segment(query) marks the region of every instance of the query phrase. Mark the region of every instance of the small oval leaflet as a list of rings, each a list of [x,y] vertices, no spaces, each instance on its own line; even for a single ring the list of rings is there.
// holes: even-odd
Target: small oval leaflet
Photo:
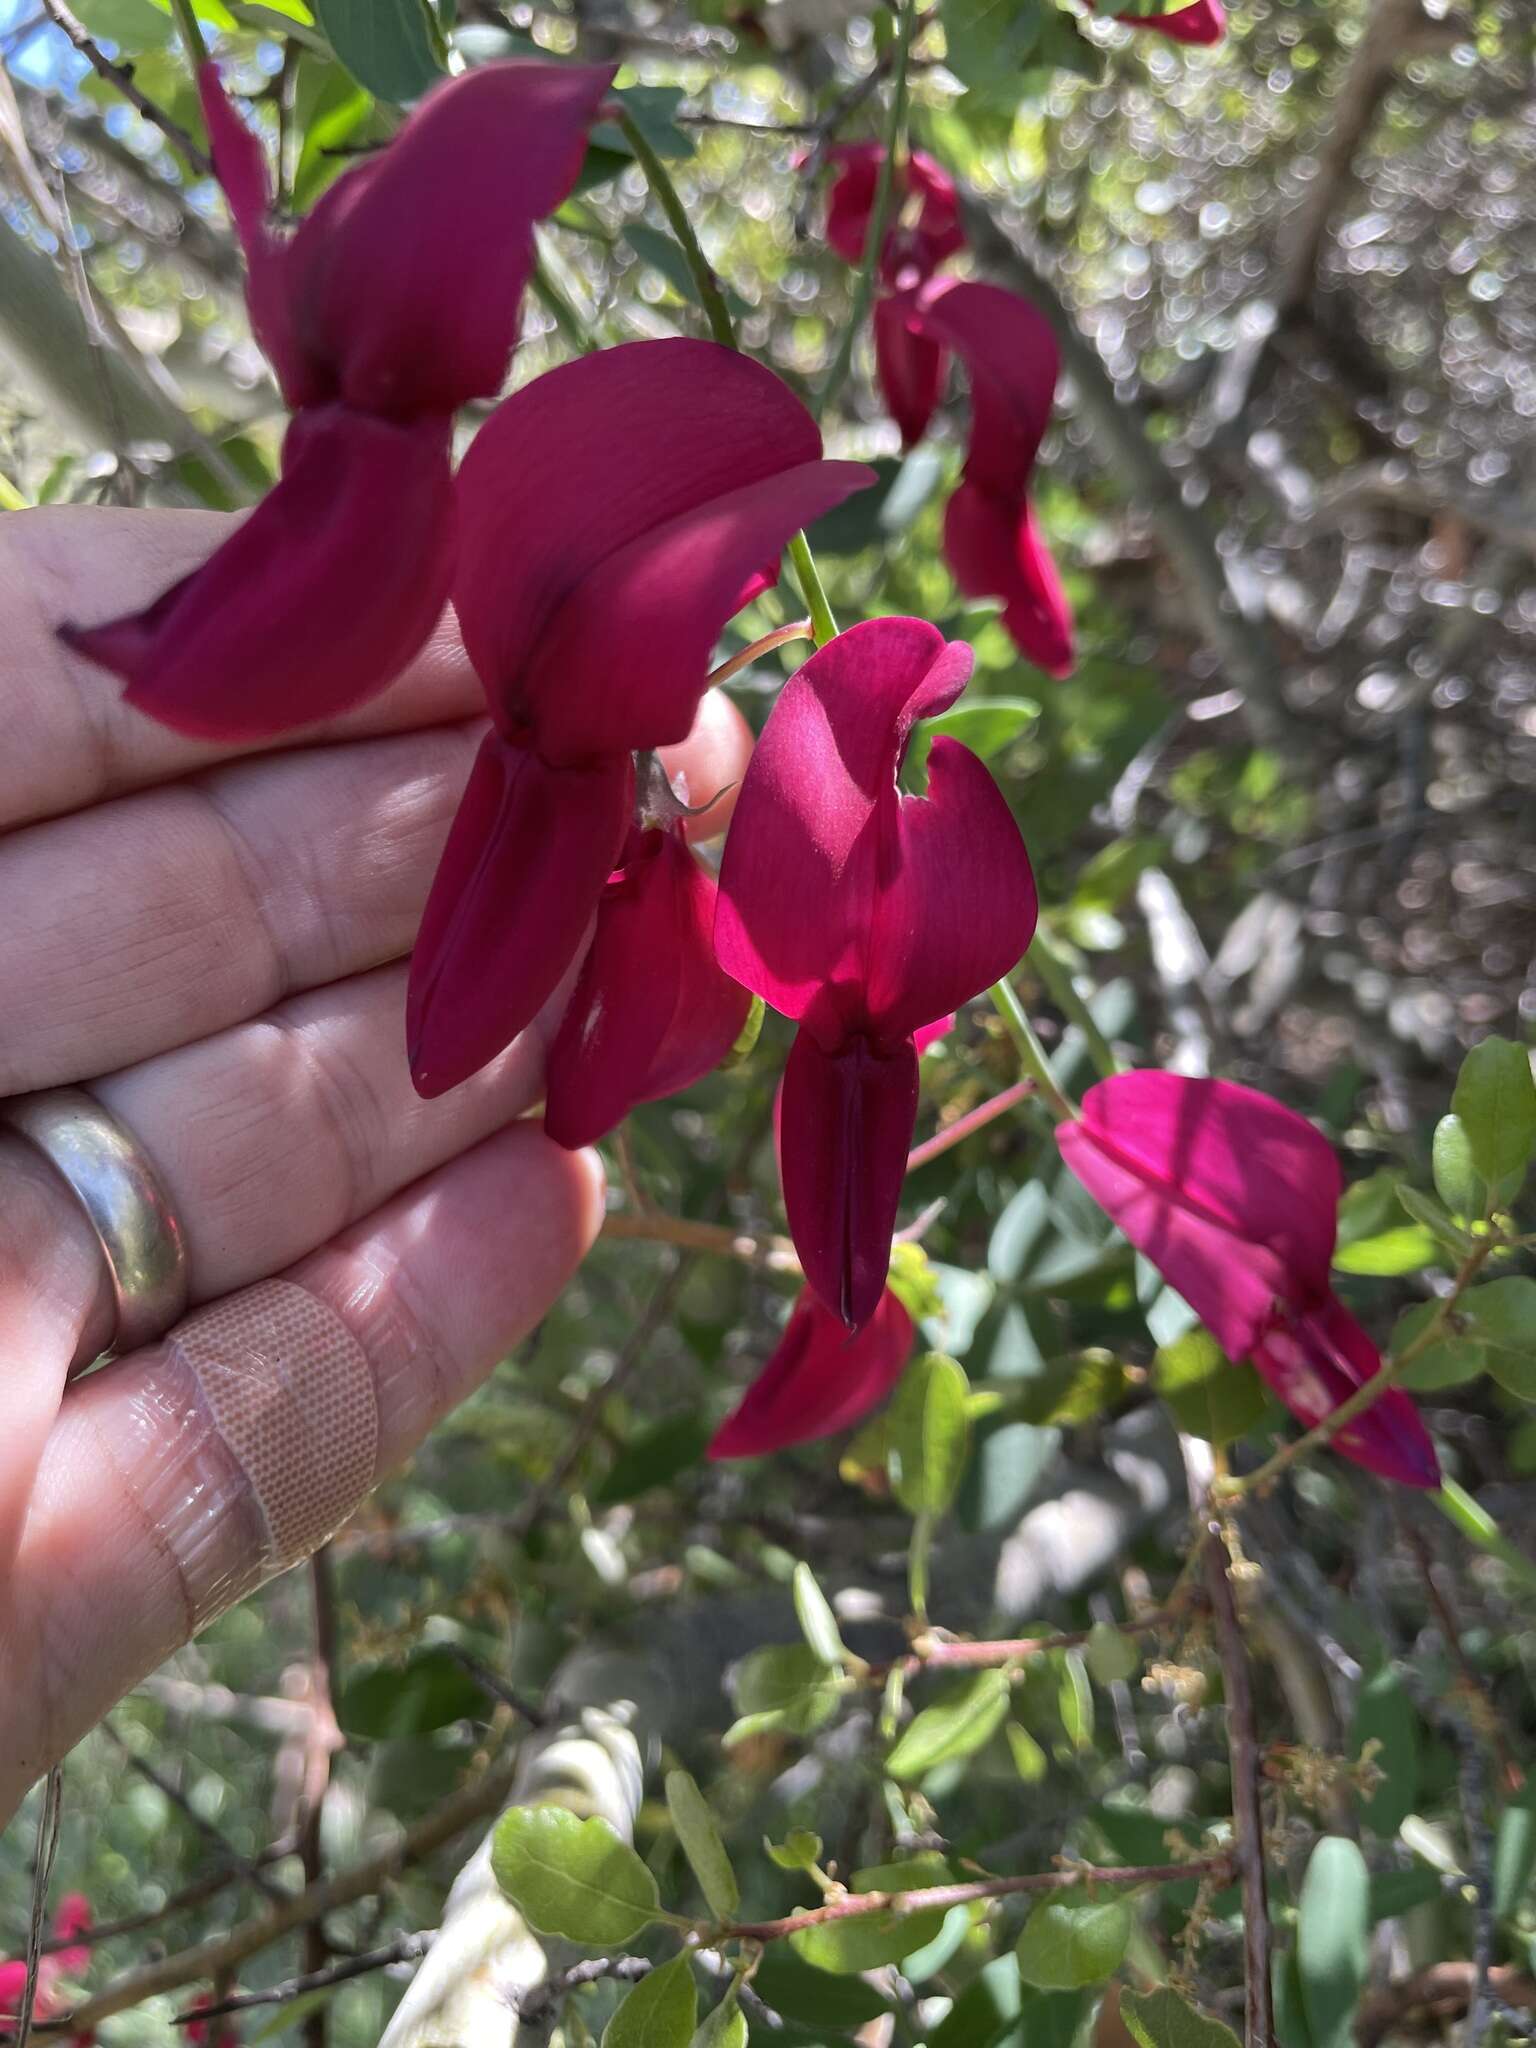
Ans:
[[[655,1878],[631,1846],[622,1841],[607,1822],[596,1817],[583,1820],[566,1808],[549,1806],[509,1808],[496,1827],[492,1847],[492,1869],[502,1890],[538,1934],[559,1936],[594,1947],[624,1944],[655,1918],[661,1904]]]

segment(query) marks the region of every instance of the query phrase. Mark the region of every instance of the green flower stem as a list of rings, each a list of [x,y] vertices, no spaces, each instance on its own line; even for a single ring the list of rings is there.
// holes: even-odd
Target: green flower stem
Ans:
[[[718,279],[699,241],[686,208],[666,166],[627,108],[618,114],[618,125],[633,151],[683,253],[715,341],[732,349],[739,348],[734,325]],[[808,543],[803,532],[795,535],[787,548],[811,617],[816,646],[824,645],[837,634],[837,626]]]
[[[193,0],[170,0],[171,11],[189,59],[194,68],[208,61],[208,51],[194,9]]]
[[[1035,970],[1054,1003],[1081,1033],[1100,1076],[1107,1078],[1120,1072],[1120,1064],[1109,1042],[1095,1021],[1087,1004],[1076,988],[1069,963],[1041,926],[1037,928],[1027,959],[1029,966]]]
[[[892,72],[892,91],[884,139],[885,153],[879,172],[872,211],[850,309],[833,364],[816,404],[817,417],[824,416],[838,399],[850,371],[854,347],[868,317],[894,199],[897,161],[905,146],[908,100],[909,60],[918,14],[917,0],[901,0]]]
[[[1502,1532],[1493,1518],[1475,1499],[1453,1480],[1446,1480],[1441,1488],[1430,1497],[1447,1519],[1472,1543],[1501,1562],[1528,1588],[1536,1588],[1536,1564],[1513,1544]]]
[[[590,336],[574,307],[554,279],[541,253],[536,260],[531,280],[534,293],[552,316],[559,330],[569,344],[580,354],[594,353],[600,345]]]
[[[992,986],[990,996],[1012,1039],[1025,1072],[1036,1082],[1043,1098],[1057,1120],[1074,1120],[1078,1114],[1076,1106],[1065,1093],[1056,1079],[1046,1054],[1010,981],[1004,978]]]
[[[806,536],[803,531],[795,534],[789,542],[788,552],[810,615],[813,641],[819,649],[836,636],[838,628]]]
[[[738,346],[734,327],[718,278],[702,248],[685,207],[662,160],[628,109],[620,110],[617,123],[635,155],[685,257],[714,339],[722,345],[734,349]]]
[[[1497,1243],[1491,1238],[1481,1241],[1464,1259],[1449,1293],[1439,1300],[1434,1314],[1404,1351],[1385,1360],[1377,1372],[1317,1425],[1279,1450],[1247,1476],[1220,1482],[1216,1490],[1225,1500],[1251,1494],[1267,1487],[1295,1461],[1328,1444],[1341,1429],[1374,1404],[1377,1399],[1392,1386],[1404,1368],[1442,1336],[1448,1318]]]

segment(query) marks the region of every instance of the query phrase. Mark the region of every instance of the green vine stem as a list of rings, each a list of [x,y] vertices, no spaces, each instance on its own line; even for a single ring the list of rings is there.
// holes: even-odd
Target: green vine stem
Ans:
[[[1447,1479],[1431,1498],[1436,1506],[1467,1540],[1486,1553],[1496,1558],[1528,1589],[1536,1589],[1536,1564],[1508,1539],[1490,1514],[1454,1480]]]
[[[1094,1019],[1088,1004],[1077,990],[1070,965],[1043,926],[1038,926],[1026,962],[1036,972],[1055,1005],[1077,1028],[1101,1077],[1108,1078],[1121,1071],[1121,1065],[1108,1040]]]
[[[849,313],[831,369],[815,406],[819,418],[829,412],[839,397],[848,376],[857,339],[869,315],[892,208],[898,159],[904,150],[907,120],[909,60],[918,14],[917,0],[902,0],[893,62],[891,100],[884,138],[885,149]]]
[[[788,552],[810,615],[814,642],[819,649],[836,636],[838,628],[808,542],[803,531],[795,534],[789,543]]]
[[[1025,1071],[1034,1081],[1056,1121],[1074,1120],[1078,1113],[1077,1108],[1058,1083],[1045,1052],[1010,981],[1004,978],[992,986],[990,996],[1010,1035]]]
[[[193,0],[170,0],[171,11],[189,59],[195,69],[208,61],[208,51],[195,12]]]

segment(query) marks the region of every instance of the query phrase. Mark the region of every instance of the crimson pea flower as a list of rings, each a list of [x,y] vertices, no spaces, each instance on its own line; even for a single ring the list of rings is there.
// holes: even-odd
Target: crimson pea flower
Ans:
[[[1003,622],[1025,657],[1057,677],[1070,671],[1074,659],[1071,612],[1029,501],[1028,487],[1038,448],[1048,423],[1059,367],[1058,345],[1043,313],[1019,296],[988,284],[942,280],[930,284],[915,300],[912,315],[928,338],[960,355],[970,381],[971,427],[962,480],[946,506],[943,547],[958,584],[968,597],[993,596],[1003,599]]]
[[[1146,1071],[1113,1076],[1087,1090],[1080,1120],[1058,1127],[1058,1141],[1068,1166],[1124,1233],[1188,1303],[1230,1357],[1248,1356],[1267,1383],[1308,1428],[1318,1424],[1380,1369],[1380,1353],[1331,1289],[1330,1274],[1343,1176],[1332,1147],[1304,1118],[1260,1093],[1234,1083]],[[1344,1455],[1385,1478],[1421,1488],[1440,1484],[1437,1454],[1410,1398],[1390,1388],[1331,1440]]]
[[[422,1095],[437,1095],[483,1066],[535,1018],[575,958],[624,843],[633,793],[632,753],[685,739],[705,686],[710,654],[727,619],[772,582],[783,545],[801,527],[875,479],[863,465],[822,460],[820,435],[808,412],[772,371],[716,343],[663,340],[626,344],[565,364],[506,399],[478,435],[459,472],[460,551],[454,598],[467,649],[488,696],[492,719],[433,884],[412,962],[407,1021],[413,1079]]]
[[[1193,0],[1193,4],[1171,9],[1159,14],[1116,13],[1113,18],[1130,27],[1150,30],[1187,44],[1210,45],[1219,42],[1225,32],[1226,20],[1220,0]],[[1089,0],[1090,6],[1096,6],[1098,0]]]
[[[810,1287],[853,1330],[865,1326],[879,1305],[918,1098],[916,1034],[1007,973],[1029,947],[1037,902],[1027,854],[1012,815],[982,762],[957,742],[941,735],[930,748],[926,797],[901,794],[896,779],[912,726],[954,702],[972,672],[972,651],[915,618],[882,618],[853,627],[822,649],[784,686],[745,775],[723,857],[715,934],[717,956],[727,972],[801,1025],[786,1065],[780,1112],[781,1173],[788,1223]]]
[[[593,1143],[623,1120],[632,1107],[684,1089],[720,1064],[743,1033],[750,1008],[749,994],[720,970],[712,948],[717,887],[685,843],[680,824],[630,831],[621,863],[604,885],[593,939],[547,1060],[545,1129],[560,1145],[574,1149]]]
[[[217,173],[246,253],[250,320],[294,415],[284,441],[280,482],[209,561],[137,614],[61,632],[67,644],[125,678],[128,701],[176,731],[218,740],[251,740],[332,715],[384,689],[425,642],[445,605],[452,578],[456,529],[449,462],[452,415],[460,405],[498,390],[517,336],[520,303],[533,260],[533,223],[559,205],[573,185],[614,68],[515,60],[472,71],[431,93],[387,147],[339,176],[291,236],[269,224],[271,198],[261,145],[230,104],[211,63],[198,78]]]
[[[924,151],[911,151],[896,176],[889,226],[879,258],[879,278],[892,287],[926,280],[941,264],[966,246],[956,185],[942,167]],[[840,169],[829,196],[826,229],[828,245],[854,267],[862,262],[886,150],[882,143],[839,145],[826,154]]]
[[[908,1311],[894,1293],[885,1288],[867,1324],[854,1334],[807,1288],[797,1301],[780,1342],[766,1365],[710,1442],[707,1456],[716,1461],[759,1455],[829,1435],[857,1421],[893,1391],[914,1348],[914,1327]]]

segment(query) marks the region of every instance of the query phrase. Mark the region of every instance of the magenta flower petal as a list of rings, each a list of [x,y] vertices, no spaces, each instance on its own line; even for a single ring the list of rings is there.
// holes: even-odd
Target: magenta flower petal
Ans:
[[[952,179],[930,155],[914,150],[899,174],[885,247],[881,253],[880,274],[886,284],[925,280],[939,265],[966,246],[957,190]],[[835,146],[826,156],[840,168],[829,197],[826,230],[827,244],[846,262],[857,267],[862,261],[886,149],[879,142]]]
[[[745,1027],[750,999],[715,963],[712,942],[716,887],[675,830],[631,833],[623,865],[609,878],[602,895],[594,937],[547,1063],[545,1129],[559,1144],[574,1149],[594,1142],[622,1121],[636,1104],[666,1097],[705,1075],[725,1058]]]
[[[1031,303],[995,286],[945,280],[930,285],[919,295],[915,315],[930,338],[959,355],[968,373],[971,395],[971,429],[962,483],[950,501],[945,523],[945,550],[958,584],[967,595],[1001,597],[1006,624],[1024,654],[1052,674],[1064,674],[1072,665],[1071,617],[1052,561],[1038,532],[1027,496],[1032,469],[1050,416],[1059,365],[1058,345],[1044,316]]]
[[[868,1016],[881,1036],[915,1033],[1011,972],[1028,948],[1037,919],[1037,898],[1027,851],[1006,801],[985,765],[958,741],[940,736],[930,746],[927,797],[901,799],[899,811],[899,880],[879,892],[870,933],[864,1000]]]
[[[1382,1366],[1379,1352],[1359,1323],[1332,1295],[1322,1306],[1301,1313],[1277,1312],[1251,1354],[1257,1371],[1305,1426],[1314,1427],[1369,1380]],[[1424,1488],[1438,1488],[1442,1478],[1434,1445],[1410,1397],[1400,1389],[1390,1387],[1367,1409],[1335,1434],[1332,1447],[1370,1471],[1397,1483]]]
[[[412,959],[407,1005],[407,1034],[413,1082],[422,1096],[439,1096],[490,1061],[533,1021],[576,956],[622,842],[632,798],[632,768],[627,755],[602,759],[588,767],[552,768],[531,750],[505,744],[492,733],[483,743],[430,892]]]
[[[1307,1300],[1320,1300],[1328,1293],[1343,1177],[1333,1146],[1305,1118],[1262,1093],[1236,1083],[1141,1070],[1116,1076],[1093,1085],[1084,1096],[1081,1122],[1060,1132],[1080,1151],[1085,1147],[1120,1163],[1144,1183],[1235,1238],[1269,1247]]]
[[[853,626],[812,657],[781,691],[744,778],[722,864],[715,947],[725,970],[792,1019],[831,1007],[862,1023],[866,966],[879,890],[899,879],[899,870],[882,870],[879,814],[894,822],[917,800],[899,798],[895,778],[913,723],[951,705],[969,679],[973,658],[967,645],[946,642],[934,627],[917,619],[885,618]],[[956,1005],[938,1003],[932,1017]]]
[[[282,480],[203,566],[165,592],[146,610],[91,627],[64,626],[59,634],[71,648],[111,669],[129,683],[127,701],[173,729],[201,738],[235,741],[259,738],[330,717],[382,690],[420,649],[443,611],[452,572],[454,521],[446,420],[402,427],[338,407],[320,407],[296,416],[287,432]]]
[[[915,1051],[921,1055],[940,1042],[954,1030],[957,1020],[956,1013],[952,1013],[924,1026],[913,1034]]]
[[[656,744],[684,737],[704,683],[708,653],[728,617],[762,584],[764,569],[798,525],[875,480],[863,465],[820,462],[820,435],[807,410],[772,371],[714,343],[666,340],[621,345],[564,365],[505,400],[478,436],[458,476],[463,533],[455,599],[466,642],[501,728],[510,736],[533,730],[551,759]]]
[[[1194,4],[1160,15],[1149,16],[1121,13],[1115,15],[1115,20],[1134,28],[1150,30],[1189,44],[1212,45],[1220,41],[1225,31],[1226,19],[1220,0],[1194,0]]]
[[[918,1101],[917,1055],[909,1038],[886,1050],[857,1035],[827,1054],[807,1029],[799,1031],[786,1064],[780,1104],[780,1165],[786,1216],[809,1286],[852,1330],[862,1327],[874,1313],[885,1287],[897,1211]]]
[[[1003,600],[1003,623],[1024,656],[1048,674],[1059,678],[1071,672],[1075,658],[1072,616],[1064,590],[1027,498],[1002,499],[962,481],[952,494],[945,511],[943,537],[945,554],[960,590],[969,597],[995,597]]]
[[[517,334],[520,303],[533,262],[532,224],[559,206],[576,181],[586,149],[587,133],[612,82],[614,68],[515,59],[469,71],[430,92],[388,147],[348,170],[327,189],[280,254],[302,366],[285,394],[294,405],[331,397],[390,418],[450,412],[499,390]]]
[[[198,66],[197,83],[215,171],[243,249],[247,272],[246,297],[253,333],[277,374],[279,385],[291,403],[312,383],[293,323],[294,311],[284,269],[285,246],[270,227],[272,195],[263,146],[257,135],[245,124],[225,93],[217,66],[209,61]]]
[[[853,1336],[808,1290],[802,1293],[775,1353],[709,1444],[708,1457],[717,1460],[759,1455],[834,1433],[859,1420],[893,1390],[910,1356],[915,1334],[910,1316],[898,1298],[887,1289],[865,1328]]]
[[[873,322],[878,380],[888,408],[901,433],[903,446],[909,449],[922,439],[943,393],[948,358],[944,347],[925,333],[915,314],[915,293],[903,292],[883,296],[874,307]]]

